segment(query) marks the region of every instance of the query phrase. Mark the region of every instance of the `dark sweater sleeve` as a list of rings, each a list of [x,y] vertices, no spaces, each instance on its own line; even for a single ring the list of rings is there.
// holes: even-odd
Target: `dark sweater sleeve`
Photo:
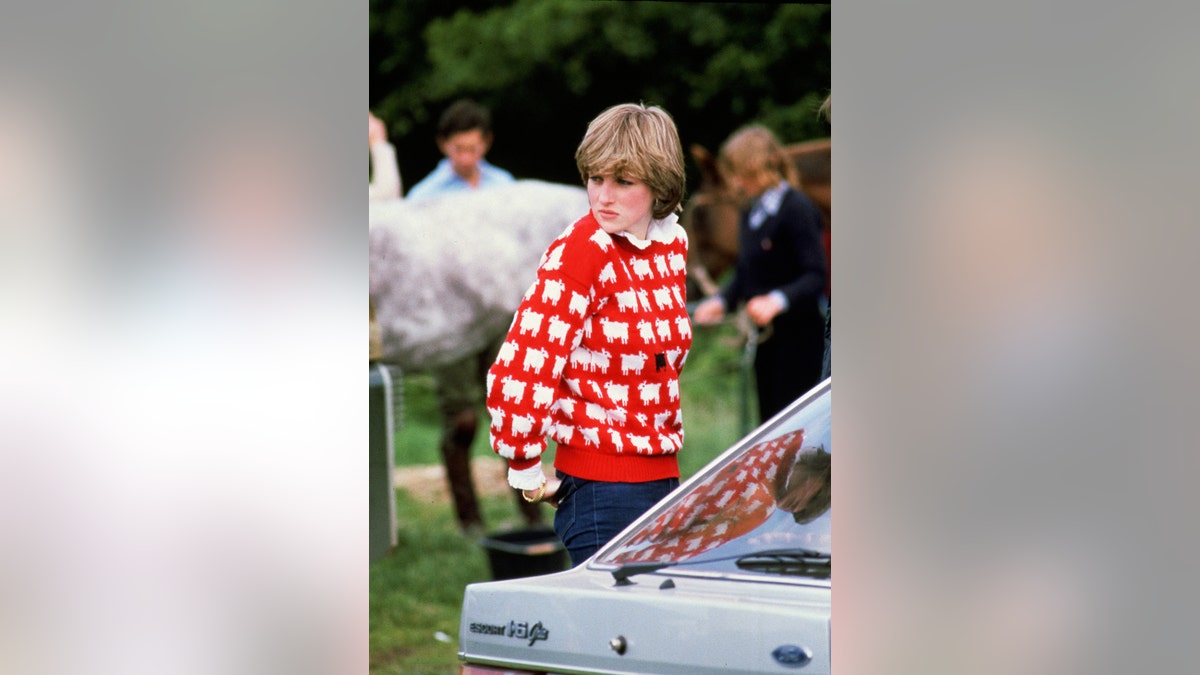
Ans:
[[[801,193],[790,191],[780,208],[781,226],[788,231],[787,239],[790,249],[790,256],[795,262],[797,274],[794,280],[779,288],[786,296],[790,307],[795,307],[802,303],[815,301],[824,290],[827,265],[821,235],[823,224],[820,212],[814,204]]]

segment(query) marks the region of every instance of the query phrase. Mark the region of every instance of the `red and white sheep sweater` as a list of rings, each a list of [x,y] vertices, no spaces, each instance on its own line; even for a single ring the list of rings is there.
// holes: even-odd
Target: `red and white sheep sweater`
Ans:
[[[550,244],[487,378],[487,406],[491,415],[492,448],[510,462],[509,481],[515,488],[536,489],[542,482],[541,456],[548,436],[556,441],[555,467],[570,475],[591,480],[640,482],[680,476],[676,455],[684,442],[678,377],[691,344],[691,327],[685,303],[686,234],[674,215],[651,223],[646,241],[606,233],[589,212]]]

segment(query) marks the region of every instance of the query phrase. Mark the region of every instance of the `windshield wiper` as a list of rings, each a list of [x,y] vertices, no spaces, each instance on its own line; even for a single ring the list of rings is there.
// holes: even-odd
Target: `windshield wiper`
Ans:
[[[736,564],[740,569],[789,575],[808,576],[825,579],[830,578],[831,566],[831,553],[799,548],[757,552],[739,557]]]
[[[687,563],[679,561],[669,561],[667,562],[643,563],[629,563],[622,565],[611,571],[613,577],[617,586],[629,585],[633,583],[627,580],[630,576],[654,572],[664,568]]]
[[[726,561],[736,559],[738,567],[743,569],[829,578],[830,554],[810,549],[800,548],[789,548],[695,560],[627,563],[610,571],[618,586],[631,584],[629,577],[636,575],[650,573],[670,567]],[[825,569],[823,576],[819,573],[821,568]]]

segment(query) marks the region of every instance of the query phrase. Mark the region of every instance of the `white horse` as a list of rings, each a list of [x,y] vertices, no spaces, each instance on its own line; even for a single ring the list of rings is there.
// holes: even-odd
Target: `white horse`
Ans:
[[[435,199],[414,202],[396,199],[369,202],[370,294],[382,335],[383,361],[417,372],[476,353],[499,340],[507,332],[519,303],[534,280],[537,267],[550,242],[589,210],[586,192],[582,187],[520,179],[513,184],[484,190],[449,194]]]

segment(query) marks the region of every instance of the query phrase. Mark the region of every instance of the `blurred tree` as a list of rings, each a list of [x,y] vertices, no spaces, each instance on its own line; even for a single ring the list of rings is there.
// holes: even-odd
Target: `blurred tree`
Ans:
[[[755,121],[769,125],[786,142],[827,136],[827,128],[815,111],[830,89],[830,5],[762,3],[633,2],[561,0],[441,3],[433,0],[407,0],[401,3],[371,0],[371,108],[387,122],[398,151],[406,184],[412,185],[430,170],[439,157],[432,137],[438,114],[455,98],[469,95],[492,108],[497,140],[488,158],[518,176],[572,183],[579,181],[572,156],[589,120],[609,105],[632,100],[661,105],[675,117],[685,146],[699,142],[713,149],[739,125]],[[695,171],[689,171],[690,187],[695,185]]]

